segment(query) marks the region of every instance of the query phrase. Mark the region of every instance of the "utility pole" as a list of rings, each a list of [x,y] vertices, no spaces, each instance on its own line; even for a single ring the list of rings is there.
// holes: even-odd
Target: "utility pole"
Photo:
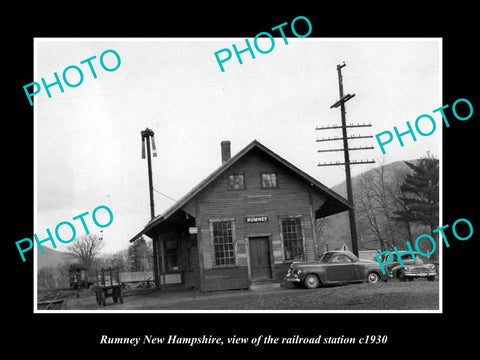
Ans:
[[[373,149],[373,146],[355,147],[349,148],[348,141],[350,139],[352,140],[364,138],[371,138],[374,136],[348,136],[347,132],[347,128],[371,127],[371,124],[346,124],[346,117],[345,104],[348,100],[352,99],[355,95],[348,94],[344,96],[343,85],[343,81],[341,69],[347,65],[344,63],[341,65],[337,65],[338,78],[339,84],[339,95],[340,99],[329,108],[336,108],[340,106],[341,114],[341,126],[337,126],[317,127],[316,130],[321,130],[342,129],[342,137],[337,137],[317,139],[317,142],[334,141],[339,140],[343,140],[343,148],[337,149],[318,150],[318,152],[324,152],[343,151],[344,155],[344,162],[324,163],[318,164],[318,166],[322,166],[345,165],[346,178],[347,198],[349,202],[353,205],[354,203],[350,169],[350,165],[357,164],[361,164],[374,163],[374,160],[370,160],[350,161],[349,151],[354,150],[366,150]],[[351,238],[352,250],[355,255],[358,256],[358,246],[355,217],[355,213],[352,208],[349,212],[349,219]]]
[[[150,211],[151,219],[155,218],[154,205],[153,190],[152,171],[151,158],[150,141],[150,137],[153,153],[153,157],[157,156],[155,144],[154,139],[154,132],[147,127],[145,130],[141,131],[142,141],[142,159],[145,159],[145,144],[147,149],[147,161],[148,169],[149,187],[150,207]],[[159,288],[158,270],[157,247],[157,243],[158,243],[156,239],[152,239],[152,243],[154,263],[154,271],[155,287]]]

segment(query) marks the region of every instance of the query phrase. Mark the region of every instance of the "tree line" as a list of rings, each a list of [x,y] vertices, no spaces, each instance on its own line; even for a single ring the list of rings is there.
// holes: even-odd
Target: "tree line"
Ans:
[[[153,267],[152,245],[150,241],[146,241],[143,237],[139,238],[126,249],[109,254],[101,254],[100,251],[104,246],[103,237],[97,234],[90,234],[80,236],[74,240],[65,252],[66,258],[63,263],[55,267],[45,267],[37,271],[37,284],[39,288],[60,288],[69,286],[69,269],[72,264],[78,264],[88,269],[88,273],[89,279],[95,279],[97,272],[102,268],[118,268],[120,272],[152,271]]]
[[[382,165],[357,176],[353,183],[354,201],[359,250],[393,250],[393,246],[404,250],[406,240],[411,240],[424,233],[430,233],[439,226],[439,160],[428,152],[422,158],[412,161],[404,161],[405,166]],[[350,234],[344,221],[348,222],[348,218],[344,213],[339,215],[317,220],[317,235],[320,250],[328,250],[328,238],[336,238],[337,244],[343,240],[346,244],[350,244]],[[336,229],[334,234],[328,228],[332,225]],[[437,258],[435,253],[430,260],[436,262]],[[433,235],[438,245],[438,233]],[[430,249],[423,249],[426,254]],[[427,243],[422,246],[432,246]],[[342,224],[335,227],[336,223]]]

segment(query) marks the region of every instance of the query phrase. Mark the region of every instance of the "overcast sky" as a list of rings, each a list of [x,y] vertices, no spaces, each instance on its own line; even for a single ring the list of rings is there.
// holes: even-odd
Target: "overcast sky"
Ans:
[[[74,89],[64,85],[64,94],[56,86],[51,88],[52,97],[48,98],[44,90],[34,98],[36,142],[36,218],[34,230],[41,240],[46,237],[46,227],[53,232],[57,224],[102,205],[108,206],[114,214],[113,224],[104,229],[105,253],[128,247],[128,240],[142,229],[150,219],[147,162],[141,158],[141,131],[147,127],[154,131],[158,157],[152,159],[154,189],[178,200],[221,164],[220,141],[231,140],[232,156],[255,139],[329,187],[346,180],[343,166],[317,167],[318,162],[342,161],[343,152],[317,153],[319,149],[339,148],[340,142],[315,142],[318,137],[340,135],[339,131],[319,132],[314,127],[340,124],[340,109],[329,109],[339,98],[336,65],[345,62],[347,66],[342,69],[345,94],[357,94],[346,106],[348,123],[372,123],[372,128],[349,129],[349,134],[373,135],[396,126],[406,130],[406,121],[413,123],[419,115],[426,113],[437,119],[437,131],[429,137],[418,137],[417,142],[407,139],[403,148],[396,143],[386,146],[387,155],[383,155],[374,139],[356,140],[349,145],[374,145],[375,150],[350,152],[352,160],[375,159],[376,165],[356,165],[352,167],[352,176],[384,163],[417,158],[429,151],[438,157],[440,153],[441,125],[439,114],[431,111],[441,106],[441,41],[437,39],[348,39],[288,38],[288,46],[278,37],[272,52],[263,55],[256,52],[253,60],[247,52],[242,55],[244,62],[241,66],[234,57],[224,64],[225,72],[221,72],[213,53],[223,48],[244,47],[245,39],[36,39],[35,82],[44,77],[47,83],[53,82],[53,72],[60,76],[66,66],[75,65],[85,70],[83,83]],[[121,56],[121,65],[116,71],[106,72],[100,67],[99,57],[107,49],[114,49]],[[158,215],[174,202],[155,191],[155,210]],[[98,78],[93,79],[87,65],[79,62],[96,55],[97,59],[93,61]],[[85,217],[91,232],[99,232],[90,217]],[[83,231],[78,219],[75,223],[79,236]],[[59,243],[56,250],[64,251],[68,245]],[[105,56],[105,62],[115,63],[113,56]]]

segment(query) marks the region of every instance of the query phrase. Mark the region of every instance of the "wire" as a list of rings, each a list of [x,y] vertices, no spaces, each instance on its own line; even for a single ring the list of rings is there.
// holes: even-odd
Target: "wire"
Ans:
[[[169,196],[155,189],[153,189],[154,191],[158,193],[171,200],[176,202],[178,200],[176,200]]]

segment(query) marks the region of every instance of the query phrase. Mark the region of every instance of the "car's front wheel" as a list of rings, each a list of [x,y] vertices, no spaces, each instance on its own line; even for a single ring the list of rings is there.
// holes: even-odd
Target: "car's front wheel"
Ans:
[[[407,277],[402,273],[404,272],[399,272],[397,276],[397,277],[399,280],[400,281],[406,281],[407,279]]]
[[[304,280],[304,282],[305,286],[309,289],[313,289],[318,287],[320,282],[318,277],[314,274],[308,274]]]
[[[374,284],[372,283],[376,283],[380,281],[380,276],[376,272],[372,272],[368,274],[367,279],[368,282]]]

